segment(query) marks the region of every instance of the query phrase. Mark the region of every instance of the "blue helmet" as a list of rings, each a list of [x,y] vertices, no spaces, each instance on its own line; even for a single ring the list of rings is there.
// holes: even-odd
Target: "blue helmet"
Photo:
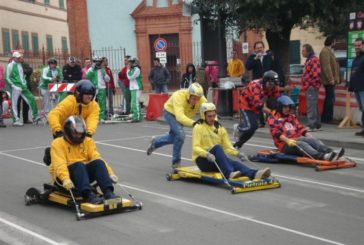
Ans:
[[[76,99],[78,103],[82,103],[83,102],[82,99],[84,94],[94,95],[93,96],[94,99],[96,92],[96,88],[92,83],[91,81],[87,80],[81,80],[76,83],[74,93],[76,97]]]
[[[278,110],[281,114],[283,113],[282,110],[284,106],[288,106],[292,108],[295,104],[291,98],[289,96],[285,95],[281,95],[277,100],[277,104]]]

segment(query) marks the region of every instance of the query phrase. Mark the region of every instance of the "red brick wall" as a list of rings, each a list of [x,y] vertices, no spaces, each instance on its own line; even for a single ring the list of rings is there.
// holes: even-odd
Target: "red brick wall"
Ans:
[[[91,45],[89,35],[88,25],[87,6],[86,0],[67,0],[67,10],[68,18],[69,32],[70,50],[73,55],[80,57],[85,57],[90,56],[91,50]]]

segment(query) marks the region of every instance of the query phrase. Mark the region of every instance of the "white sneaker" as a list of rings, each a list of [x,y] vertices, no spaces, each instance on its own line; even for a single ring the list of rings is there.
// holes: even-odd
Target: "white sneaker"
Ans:
[[[235,179],[241,176],[241,172],[239,171],[234,171],[236,172],[231,172],[229,176],[229,179]]]
[[[334,152],[329,152],[331,153],[326,153],[323,157],[324,160],[331,161],[336,157],[336,153]]]
[[[23,122],[22,122],[19,120],[16,121],[11,125],[16,126],[23,126],[24,125]]]
[[[271,171],[270,168],[263,168],[265,169],[258,170],[255,175],[255,179],[263,179],[267,178],[271,175]]]

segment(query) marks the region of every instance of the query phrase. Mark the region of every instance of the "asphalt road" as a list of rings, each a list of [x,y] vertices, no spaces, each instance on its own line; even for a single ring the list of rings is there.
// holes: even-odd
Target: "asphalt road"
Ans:
[[[171,147],[160,148],[151,156],[146,155],[145,150],[152,135],[160,134],[167,131],[167,126],[152,122],[145,122],[137,124],[100,125],[96,134],[99,150],[119,177],[121,185],[143,204],[143,210],[101,217],[77,222],[73,211],[51,206],[34,205],[25,207],[23,200],[24,192],[30,187],[41,187],[43,183],[50,180],[47,168],[42,164],[43,150],[51,141],[48,126],[37,126],[27,125],[21,128],[9,127],[0,131],[0,244],[176,244],[246,244],[296,244],[364,244],[364,157],[362,151],[347,149],[347,155],[355,158],[358,164],[357,168],[320,172],[316,172],[313,168],[284,164],[255,164],[262,168],[268,166],[272,168],[273,173],[282,184],[281,189],[276,189],[232,195],[227,189],[198,182],[178,181],[167,182],[165,175],[170,170],[171,158]],[[257,150],[272,146],[272,140],[254,137],[243,149],[248,154],[254,154]],[[183,166],[191,165],[191,130],[186,128],[187,136],[183,151]],[[125,195],[124,191],[120,188],[116,192]],[[250,167],[257,167],[247,162]]]

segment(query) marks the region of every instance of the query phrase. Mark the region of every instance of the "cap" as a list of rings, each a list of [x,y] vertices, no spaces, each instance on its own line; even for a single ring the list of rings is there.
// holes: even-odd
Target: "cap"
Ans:
[[[23,56],[20,52],[16,51],[14,51],[12,55],[13,58],[19,58]]]

